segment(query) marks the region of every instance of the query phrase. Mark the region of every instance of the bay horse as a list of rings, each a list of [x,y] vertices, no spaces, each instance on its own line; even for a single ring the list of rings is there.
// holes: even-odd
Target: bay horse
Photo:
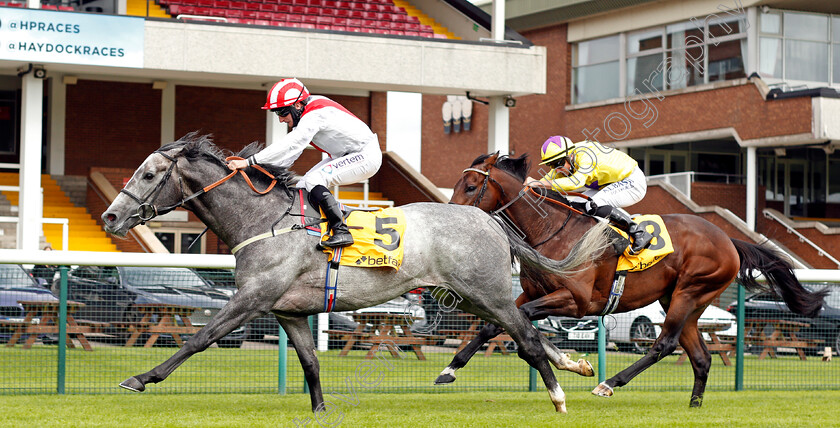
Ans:
[[[808,292],[794,275],[790,264],[770,249],[728,237],[721,229],[699,216],[674,214],[661,216],[673,241],[674,252],[646,270],[627,274],[623,293],[614,312],[632,311],[658,300],[667,313],[661,332],[647,353],[638,361],[597,386],[591,393],[605,397],[612,396],[614,388],[623,386],[647,368],[673,352],[679,342],[691,361],[695,380],[689,407],[700,407],[712,359],[697,326],[698,319],[706,307],[737,278],[748,290],[771,290],[781,295],[792,311],[810,317],[820,312],[827,290]],[[479,156],[457,182],[450,203],[475,206],[486,212],[504,217],[525,236],[525,241],[544,255],[556,259],[565,257],[579,237],[600,222],[577,209],[562,195],[556,193],[557,201],[522,185],[529,169],[527,154],[514,159],[496,153]],[[532,272],[527,266],[522,269],[522,293],[515,302],[531,321],[553,316],[581,317],[601,314],[608,302],[618,260],[616,250],[607,250],[592,259],[591,263],[561,275]],[[481,346],[503,330],[498,326],[486,325],[474,340],[457,355],[435,382],[448,383],[455,380],[454,372],[463,366]],[[755,271],[764,275],[768,282],[765,286],[756,280]]]
[[[192,133],[158,149],[147,157],[102,216],[106,231],[122,237],[133,227],[181,206],[195,213],[234,253],[236,260],[235,279],[238,291],[219,313],[168,359],[147,372],[128,378],[119,385],[134,392],[143,392],[147,384],[161,382],[192,355],[200,352],[238,327],[269,312],[276,316],[296,350],[310,390],[312,411],[324,411],[324,401],[319,379],[319,363],[306,316],[324,311],[326,265],[327,256],[316,248],[317,238],[300,231],[300,220],[289,215],[294,200],[292,187],[297,177],[284,168],[261,173],[229,172],[223,153],[208,137]],[[519,345],[519,356],[540,372],[556,411],[566,413],[565,396],[550,367],[542,342],[546,341],[517,309],[510,295],[512,262],[516,257],[522,264],[552,272],[564,271],[566,265],[544,257],[514,237],[508,237],[500,225],[488,219],[485,213],[476,208],[434,203],[418,203],[402,207],[407,222],[403,236],[404,260],[398,272],[385,268],[342,267],[334,311],[348,311],[383,303],[419,287],[449,289],[463,298],[460,308],[504,328]],[[259,150],[259,145],[253,142],[238,154],[246,158]],[[269,188],[275,184],[274,190],[257,193],[256,187]],[[578,262],[590,256],[584,250]],[[246,179],[232,179],[238,174]]]

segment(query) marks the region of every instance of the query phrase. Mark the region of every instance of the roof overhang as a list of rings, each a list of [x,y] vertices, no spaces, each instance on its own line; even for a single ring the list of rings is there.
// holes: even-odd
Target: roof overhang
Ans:
[[[336,90],[403,91],[430,94],[458,94],[468,92],[481,96],[544,94],[546,90],[546,52],[545,47],[474,41],[465,41],[389,36],[211,23],[188,23],[150,18],[145,20],[143,68],[130,68],[52,63],[43,64],[50,76],[73,74],[88,76],[101,76],[106,79],[149,80],[169,80],[201,85],[261,89],[283,77],[295,76],[302,79],[310,86],[321,91],[332,88]],[[27,62],[0,59],[0,74],[13,74]]]

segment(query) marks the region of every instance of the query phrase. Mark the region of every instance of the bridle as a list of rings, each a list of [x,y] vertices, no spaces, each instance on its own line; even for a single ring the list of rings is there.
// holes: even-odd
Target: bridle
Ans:
[[[548,198],[535,192],[533,188],[529,186],[525,186],[517,195],[508,202],[504,204],[498,203],[496,209],[489,211],[490,216],[496,216],[503,213],[504,211],[524,196],[529,192],[542,199],[558,205],[563,206],[568,209],[568,214],[561,227],[539,243],[532,245],[535,248],[549,241],[561,232],[568,223],[571,218],[573,212],[583,215],[587,215],[568,204]],[[506,197],[504,189],[498,181],[491,177],[489,170],[487,171],[471,167],[462,171],[462,173],[475,172],[485,176],[478,196],[471,205],[477,207],[481,202],[488,186],[488,182],[494,183],[502,194],[502,197]],[[587,196],[583,194],[575,192],[566,192],[566,194],[591,199]]]
[[[244,170],[235,170],[221,179],[184,198],[184,187],[182,178],[179,174],[179,181],[181,200],[173,205],[161,207],[154,205],[164,186],[171,176],[173,172],[177,167],[177,162],[176,158],[162,151],[156,151],[152,154],[159,154],[171,162],[162,178],[151,192],[142,199],[124,188],[119,191],[126,195],[139,204],[136,213],[128,218],[138,217],[143,225],[153,218],[170,212],[177,208],[182,206],[191,200],[209,191],[230,179],[239,172],[242,175],[252,190],[261,195],[267,194],[274,187],[277,182],[277,178],[258,165],[251,165],[256,169],[271,178],[272,182],[265,190],[261,191],[257,190]],[[234,156],[225,158],[226,161],[235,160],[241,160],[242,158]],[[288,192],[288,189],[283,188]]]
[[[482,201],[488,186],[488,182],[492,182],[501,192],[503,197],[506,197],[506,193],[500,183],[490,176],[489,171],[485,171],[477,168],[467,168],[461,173],[475,172],[484,176],[481,188],[477,197],[471,205],[477,207]],[[503,205],[502,208],[495,209],[489,212],[491,215],[495,215],[510,206],[514,202],[522,196],[519,195],[508,203]],[[497,206],[501,205],[500,202]]]

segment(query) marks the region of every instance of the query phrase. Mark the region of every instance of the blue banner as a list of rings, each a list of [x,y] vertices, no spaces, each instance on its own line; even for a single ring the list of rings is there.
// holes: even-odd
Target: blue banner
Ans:
[[[142,68],[144,48],[144,19],[139,17],[115,16],[81,13],[49,11],[34,9],[2,7],[0,11],[0,59],[44,63],[59,63]]]

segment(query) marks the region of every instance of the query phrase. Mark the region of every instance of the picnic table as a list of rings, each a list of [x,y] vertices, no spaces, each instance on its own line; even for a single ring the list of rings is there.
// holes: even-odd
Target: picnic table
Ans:
[[[751,318],[745,320],[745,331],[749,333],[745,339],[749,344],[763,348],[759,356],[759,361],[769,356],[777,359],[776,348],[781,347],[793,348],[798,355],[800,360],[805,360],[807,359],[804,349],[816,346],[821,342],[817,340],[801,339],[796,336],[800,329],[810,327],[809,323],[780,319],[771,319]]]
[[[725,323],[706,323],[698,324],[698,330],[702,333],[708,334],[709,338],[706,342],[706,346],[710,353],[718,353],[725,366],[731,366],[731,362],[729,358],[729,353],[735,350],[734,342],[730,340],[722,341],[717,333],[729,329],[732,324],[723,322]],[[678,359],[676,363],[678,365],[682,364],[688,357],[687,353],[683,352]]]
[[[374,312],[362,312],[349,314],[358,325],[353,331],[331,330],[326,331],[332,338],[338,338],[346,342],[338,356],[346,356],[352,348],[358,344],[369,347],[365,359],[372,359],[383,344],[394,358],[398,358],[399,354],[396,346],[405,345],[410,346],[419,361],[426,359],[421,349],[422,345],[426,344],[427,339],[413,334],[410,329],[408,323],[410,316],[402,313]]]
[[[142,334],[150,334],[149,338],[145,341],[144,347],[149,348],[153,346],[162,334],[171,335],[179,347],[183,346],[184,341],[180,335],[185,334],[196,334],[201,328],[193,326],[189,317],[200,308],[188,306],[169,304],[153,304],[136,304],[132,307],[143,316],[139,322],[126,322],[112,323],[116,326],[125,328],[131,334],[126,342],[125,347],[133,347]]]
[[[468,313],[458,313],[457,316],[463,318],[469,325],[466,330],[460,329],[440,329],[439,332],[445,336],[454,338],[460,342],[456,352],[461,352],[471,340],[477,336],[480,329],[483,325],[484,321],[472,314]],[[497,346],[503,355],[508,355],[509,352],[504,342],[512,342],[513,340],[508,334],[503,333],[490,340],[484,354],[485,357],[491,356]]]
[[[14,332],[6,346],[13,347],[25,335],[29,335],[22,349],[30,349],[40,334],[59,334],[59,319],[60,301],[18,301],[23,306],[26,316],[22,321],[5,320],[4,325],[14,328]],[[73,315],[78,309],[85,306],[83,303],[68,301],[67,305],[66,328],[67,346],[71,348],[76,347],[71,338],[77,339],[85,351],[92,351],[92,347],[85,336],[86,334],[99,333],[103,328],[108,327],[108,323],[84,320],[76,320]]]

